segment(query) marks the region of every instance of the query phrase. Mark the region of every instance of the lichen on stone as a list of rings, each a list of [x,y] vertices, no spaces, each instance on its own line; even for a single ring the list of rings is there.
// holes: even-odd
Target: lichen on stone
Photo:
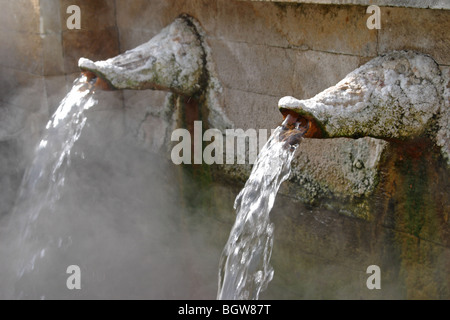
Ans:
[[[314,119],[324,131],[324,136],[331,137],[350,137],[355,138],[367,136],[384,139],[388,138],[407,139],[428,135],[437,137],[437,144],[447,149],[442,152],[448,155],[448,120],[448,108],[444,107],[448,98],[444,98],[444,82],[440,68],[432,58],[426,55],[410,51],[395,51],[376,58],[355,70],[334,86],[325,90],[314,97],[306,100],[299,100],[292,97],[283,97],[279,103],[279,108],[292,110],[302,115]],[[436,117],[440,118],[440,124],[436,126]]]
[[[94,73],[116,89],[133,89],[140,90],[147,89],[171,91],[176,94],[190,97],[202,95],[206,101],[208,112],[208,126],[224,130],[233,126],[222,109],[222,101],[220,97],[222,88],[216,74],[209,47],[205,41],[205,35],[199,23],[193,18],[183,14],[149,41],[116,57],[103,61],[94,62],[88,59],[82,58],[78,61],[80,68]]]
[[[182,18],[178,18],[148,42],[143,44],[116,57],[103,61],[93,62],[87,59],[81,58],[79,62],[80,68],[94,72],[109,80],[113,87],[117,89],[158,89],[174,91],[186,95],[192,95],[200,89],[198,85],[203,71],[203,50],[195,30]]]

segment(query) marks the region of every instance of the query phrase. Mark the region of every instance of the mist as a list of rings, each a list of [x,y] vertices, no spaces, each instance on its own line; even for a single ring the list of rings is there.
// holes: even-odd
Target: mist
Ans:
[[[152,152],[138,143],[134,133],[125,126],[124,109],[110,109],[99,97],[100,103],[87,112],[87,123],[71,152],[71,161],[66,170],[63,185],[58,188],[59,197],[51,204],[45,204],[36,219],[30,219],[29,212],[7,209],[0,221],[0,299],[214,299],[217,292],[217,277],[219,257],[233,218],[232,203],[233,193],[220,186],[199,190],[198,206],[186,205],[185,188],[190,185],[194,188],[202,188],[182,168],[172,164],[165,154]],[[14,199],[20,174],[13,160],[5,156],[1,167],[15,173],[15,184],[6,181],[8,175],[3,175],[2,186],[6,192],[2,192],[3,198]],[[79,265],[81,274],[81,290],[69,290],[66,283],[70,275],[66,271],[70,265]],[[0,147],[5,154],[10,154],[14,144],[1,143]],[[229,222],[218,221],[219,211],[230,218]],[[27,237],[23,237],[24,223],[29,225]],[[218,194],[228,199],[220,202]],[[217,232],[217,228],[224,229],[223,235]],[[13,206],[7,202],[2,202],[2,206]]]

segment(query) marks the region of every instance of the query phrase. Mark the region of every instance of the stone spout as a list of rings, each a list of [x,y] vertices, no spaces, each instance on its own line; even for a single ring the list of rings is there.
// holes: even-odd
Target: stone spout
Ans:
[[[366,136],[385,139],[394,138],[403,140],[426,135],[434,135],[431,131],[436,130],[437,124],[447,111],[445,107],[443,81],[439,67],[433,59],[426,55],[409,51],[396,51],[376,58],[350,73],[342,80],[334,86],[329,88],[310,99],[301,100],[291,97],[284,97],[279,102],[279,109],[286,116],[291,113],[295,113],[311,122],[311,131],[306,137],[348,137],[357,138]]]
[[[79,59],[79,68],[92,77],[99,77],[97,84],[106,89],[150,89],[170,91],[185,96],[192,96],[204,88],[205,64],[205,51],[202,45],[202,41],[195,24],[189,16],[181,16],[146,43],[113,58],[103,61],[94,62],[84,58]]]

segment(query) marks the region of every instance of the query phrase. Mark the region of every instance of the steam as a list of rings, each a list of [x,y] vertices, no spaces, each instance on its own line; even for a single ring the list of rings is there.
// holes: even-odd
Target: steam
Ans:
[[[124,109],[103,105],[99,97],[100,104],[86,112],[87,122],[71,152],[70,163],[65,172],[64,181],[58,188],[59,197],[51,206],[46,203],[38,203],[42,208],[25,240],[22,236],[23,221],[28,219],[29,212],[24,211],[5,214],[0,221],[0,299],[210,299],[215,298],[217,266],[224,239],[214,244],[210,228],[216,229],[221,222],[211,218],[218,212],[210,212],[208,206],[197,205],[195,210],[186,206],[182,187],[195,182],[164,156],[144,149],[124,126]],[[69,275],[65,272],[70,265],[78,265],[81,270],[81,290],[68,290],[66,282]],[[13,144],[0,143],[0,148],[9,154]],[[12,161],[6,161],[1,168],[14,168]],[[199,191],[205,198],[213,189]],[[230,208],[223,207],[228,212],[232,212]]]

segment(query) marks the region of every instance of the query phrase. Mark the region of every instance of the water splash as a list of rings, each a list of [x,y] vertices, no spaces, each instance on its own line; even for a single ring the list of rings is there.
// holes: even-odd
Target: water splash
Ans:
[[[259,154],[250,176],[243,189],[236,198],[234,207],[237,213],[236,221],[230,235],[221,257],[219,273],[219,281],[218,300],[257,300],[260,294],[267,286],[273,277],[274,271],[270,264],[273,243],[274,227],[270,220],[269,214],[274,204],[280,185],[290,176],[291,162],[301,138],[306,131],[294,117],[288,115],[282,126],[277,128]]]
[[[18,273],[19,278],[28,272],[34,270],[36,261],[45,257],[48,253],[50,244],[65,241],[60,239],[53,239],[48,235],[44,235],[46,247],[42,247],[42,241],[36,241],[38,236],[34,231],[37,224],[36,222],[40,217],[42,221],[50,217],[41,217],[43,212],[51,212],[55,203],[60,198],[60,189],[64,186],[66,169],[70,164],[72,147],[79,138],[86,121],[86,116],[84,112],[97,103],[93,96],[94,88],[84,74],[74,81],[72,89],[61,102],[58,108],[46,127],[42,138],[35,151],[33,161],[26,171],[19,191],[13,215],[17,220],[13,220],[18,224],[13,230],[19,231],[18,244],[19,249],[26,247],[23,243],[40,243],[40,245],[32,246],[31,252],[23,256],[31,257],[24,261],[19,262]]]

